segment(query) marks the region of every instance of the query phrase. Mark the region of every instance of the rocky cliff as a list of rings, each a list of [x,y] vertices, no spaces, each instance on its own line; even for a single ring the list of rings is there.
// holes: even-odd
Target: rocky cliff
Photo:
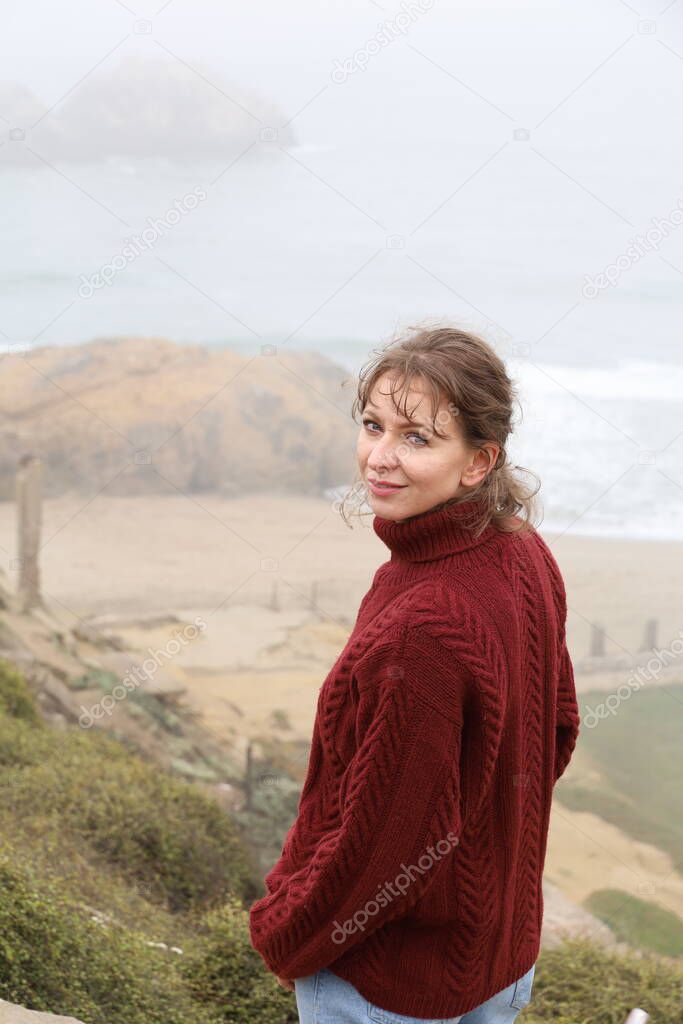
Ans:
[[[2,360],[2,418],[0,422],[0,500],[13,498],[17,459],[30,452],[44,460],[44,495],[53,497],[69,490],[91,495],[103,488],[116,495],[213,491],[230,496],[253,492],[315,494],[353,479],[356,427],[350,415],[354,381],[341,368],[318,353],[255,345],[254,355],[156,339],[129,337],[97,340],[75,347],[45,347],[13,352]]]

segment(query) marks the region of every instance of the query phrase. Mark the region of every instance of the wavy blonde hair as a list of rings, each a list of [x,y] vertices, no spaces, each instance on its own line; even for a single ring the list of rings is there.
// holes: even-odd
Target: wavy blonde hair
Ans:
[[[396,408],[409,420],[405,399],[402,407],[395,397],[397,390],[406,397],[415,378],[426,384],[431,394],[433,412],[445,396],[450,410],[455,409],[465,443],[472,448],[481,450],[485,442],[494,442],[500,446],[498,457],[479,484],[460,497],[455,497],[440,504],[436,508],[481,498],[483,502],[473,520],[467,525],[479,535],[489,523],[504,532],[515,532],[535,525],[536,507],[535,496],[540,488],[540,479],[530,470],[509,464],[505,446],[513,428],[513,404],[519,404],[516,386],[509,377],[504,363],[488,342],[474,333],[456,327],[440,325],[436,327],[410,326],[407,332],[380,349],[373,350],[374,357],[360,371],[352,411],[354,422],[358,413],[362,413],[378,380],[388,372],[392,378],[390,392]],[[358,496],[367,494],[361,475],[357,475],[351,487],[338,506],[342,519],[350,526],[345,504],[353,495],[355,510],[361,516]],[[519,475],[520,471],[535,477],[538,486],[531,488]],[[439,431],[435,414],[432,428],[439,437],[449,436]]]

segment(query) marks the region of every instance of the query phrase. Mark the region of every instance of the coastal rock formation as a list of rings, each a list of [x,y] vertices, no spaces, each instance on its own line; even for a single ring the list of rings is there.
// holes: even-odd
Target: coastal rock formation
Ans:
[[[199,61],[187,62],[168,51],[152,58],[130,53],[118,59],[116,55],[86,76],[57,103],[47,97],[47,106],[19,83],[0,83],[0,106],[9,125],[0,157],[0,164],[42,165],[42,161],[100,162],[111,157],[132,161],[149,158],[170,160],[187,164],[216,159],[226,164],[247,145],[255,146],[249,158],[257,154],[260,147],[276,144],[290,145],[296,142],[295,134],[277,103],[226,79],[221,68]],[[143,34],[150,23],[138,21],[138,30]]]
[[[157,339],[128,337],[98,340],[74,347],[44,347],[14,352],[3,359],[3,417],[0,421],[0,500],[13,498],[18,460],[27,454],[38,455],[44,463],[43,492],[47,498],[71,491],[91,496],[103,489],[110,495],[186,493],[208,491],[231,497],[256,492],[318,495],[353,478],[356,427],[350,415],[354,384],[344,370],[319,353],[266,345],[246,356],[228,348],[212,348]]]

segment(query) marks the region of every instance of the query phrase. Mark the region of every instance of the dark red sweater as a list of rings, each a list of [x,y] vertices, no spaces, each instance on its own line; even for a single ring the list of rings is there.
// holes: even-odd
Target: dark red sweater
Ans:
[[[268,894],[253,904],[250,913],[251,941],[273,973],[293,980],[326,967],[353,984],[368,1001],[395,1013],[419,1017],[450,1017],[468,1012],[523,975],[538,959],[543,908],[542,879],[553,786],[569,762],[579,731],[579,717],[572,668],[565,640],[566,597],[562,577],[548,546],[534,529],[528,535],[503,534],[490,524],[478,539],[464,520],[475,504],[470,500],[396,523],[375,516],[373,528],[391,551],[361,603],[353,632],[320,689],[307,774],[296,818],[285,839],[280,858],[265,879]]]

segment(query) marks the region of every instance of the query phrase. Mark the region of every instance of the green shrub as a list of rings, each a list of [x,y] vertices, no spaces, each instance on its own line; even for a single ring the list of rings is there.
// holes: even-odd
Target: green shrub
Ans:
[[[249,839],[250,848],[254,851],[254,857],[258,858],[260,875],[264,876],[280,855],[284,837],[296,818],[301,786],[289,778],[274,775],[259,777],[256,781],[252,797],[253,809],[249,811],[243,808],[233,813],[235,818]]]
[[[208,795],[141,757],[110,736],[73,727],[53,731],[39,720],[21,675],[4,665],[0,674],[0,833],[8,837],[0,846],[0,998],[38,1010],[75,1016],[89,1024],[224,1024],[296,1024],[295,996],[279,986],[249,943],[248,918],[239,897],[248,902],[261,893],[260,874],[238,825]],[[182,948],[182,954],[150,945],[152,939]],[[104,916],[96,921],[92,907]]]
[[[252,765],[251,807],[244,806],[232,813],[248,840],[249,847],[258,863],[258,875],[263,878],[280,856],[284,839],[297,815],[303,780],[295,778],[294,773],[305,767],[310,744],[302,744],[296,741],[283,744],[259,740],[259,745],[266,755],[254,758]],[[264,892],[262,885],[259,895]]]
[[[212,798],[128,751],[122,744],[100,733],[93,735],[74,728],[54,733],[0,715],[0,765],[6,765],[0,784],[0,809],[20,817],[42,818],[48,829],[50,822],[85,842],[109,863],[120,866],[132,881],[145,885],[152,899],[163,900],[172,911],[219,905],[230,892],[249,900],[259,892],[254,869],[237,826]]]
[[[189,989],[196,1000],[218,1011],[222,1022],[243,1024],[296,1024],[298,1017],[294,993],[280,986],[273,975],[266,969],[260,956],[250,944],[247,914],[237,899],[231,898],[222,907],[214,909],[205,914],[201,923],[201,934],[194,942],[183,962],[182,968]]]
[[[653,955],[624,954],[606,950],[587,939],[571,939],[552,949],[543,950],[539,957],[535,974],[531,1003],[521,1019],[527,1024],[539,1024],[546,1021],[555,1024],[623,1024],[630,1010],[638,1006],[650,1014],[653,1024],[683,1024],[683,970],[680,964],[666,962]]]
[[[0,776],[0,791],[6,786],[6,769],[12,769],[39,764],[47,758],[57,758],[59,746],[64,734],[48,728],[41,728],[20,719],[15,719],[0,710],[0,767],[4,768]]]
[[[218,1018],[191,1000],[178,965],[181,955],[149,946],[141,934],[110,924],[104,925],[92,920],[90,914],[69,903],[56,885],[42,881],[38,883],[30,871],[13,863],[12,851],[3,846],[0,850],[0,994],[2,998],[37,1010],[76,1016],[88,1024],[215,1024]]]
[[[4,712],[12,716],[38,725],[42,722],[24,677],[13,665],[4,658],[0,658],[0,712]]]

